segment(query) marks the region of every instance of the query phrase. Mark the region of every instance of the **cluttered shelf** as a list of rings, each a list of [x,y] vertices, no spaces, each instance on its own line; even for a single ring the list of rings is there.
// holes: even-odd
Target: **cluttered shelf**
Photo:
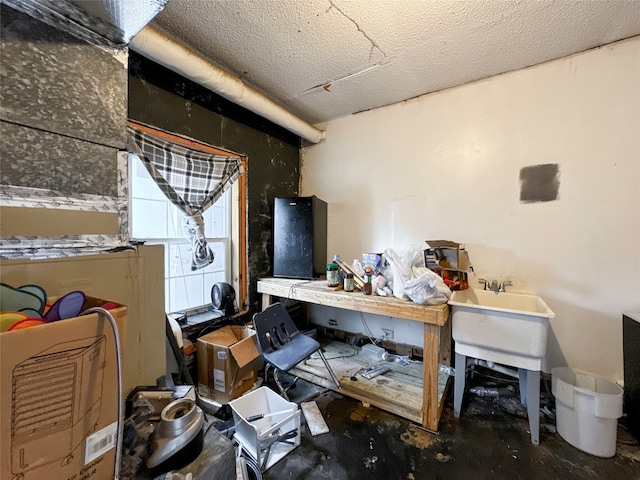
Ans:
[[[400,300],[392,296],[383,297],[375,295],[363,295],[358,292],[349,292],[327,286],[327,280],[299,280],[284,278],[263,278],[258,281],[257,289],[259,293],[263,294],[263,309],[271,303],[267,296],[273,296],[333,307],[406,319],[442,326],[448,322],[449,310],[447,303],[436,305],[422,305],[407,301]]]
[[[359,368],[352,359],[337,366],[341,377],[342,393],[422,424],[427,429],[437,431],[449,377],[440,371],[440,365],[450,366],[451,354],[451,324],[449,320],[449,308],[446,303],[437,305],[421,305],[391,297],[369,296],[356,292],[347,292],[327,286],[326,280],[305,281],[283,278],[265,278],[258,281],[257,290],[262,296],[262,309],[266,308],[274,301],[274,297],[345,309],[370,313],[421,322],[424,326],[423,347],[423,362],[417,364],[418,370],[410,380],[395,369],[373,388],[371,382],[354,381],[350,379]],[[336,388],[322,368],[317,368],[312,364],[297,365],[295,373],[307,380],[329,388]]]

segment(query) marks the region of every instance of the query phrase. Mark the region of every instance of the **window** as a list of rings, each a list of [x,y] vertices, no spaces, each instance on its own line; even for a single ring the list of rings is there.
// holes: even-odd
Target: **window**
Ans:
[[[238,203],[233,201],[237,188],[233,187],[203,213],[206,239],[215,255],[214,263],[196,271],[191,271],[191,244],[182,234],[182,220],[185,215],[167,199],[144,166],[141,159],[135,154],[129,154],[130,198],[130,234],[132,240],[144,241],[149,244],[163,244],[165,248],[165,309],[168,313],[186,310],[209,304],[211,300],[211,288],[217,282],[226,282],[234,285],[232,245],[234,245],[232,220],[235,216],[232,207]]]
[[[127,127],[131,151],[128,171],[130,180],[129,201],[129,237],[133,240],[143,240],[148,243],[163,244],[165,248],[165,311],[169,313],[207,309],[211,304],[211,291],[216,282],[230,283],[236,293],[236,306],[242,311],[246,306],[247,293],[246,206],[246,172],[247,157],[129,120]]]

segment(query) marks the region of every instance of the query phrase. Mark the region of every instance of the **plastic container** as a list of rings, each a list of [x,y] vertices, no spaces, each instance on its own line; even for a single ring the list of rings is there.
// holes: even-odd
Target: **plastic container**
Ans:
[[[340,285],[339,271],[339,267],[337,263],[327,263],[326,269],[327,285],[330,287],[335,287]]]
[[[469,392],[480,397],[499,397],[499,392],[497,388],[489,388],[481,386],[477,386],[479,387],[474,387],[470,388]]]
[[[267,387],[260,387],[229,403],[232,410],[236,430],[233,438],[258,464],[263,472],[281,459],[300,444],[300,411],[297,404],[287,401]],[[281,436],[287,436],[281,441],[272,441]],[[252,419],[257,416],[262,418]]]
[[[365,355],[375,360],[381,360],[385,359],[386,350],[383,348],[373,344],[366,344],[361,348],[361,352]]]
[[[617,384],[591,373],[574,370],[566,367],[552,368],[552,392],[556,399],[556,416],[557,430],[561,437],[576,448],[595,456],[607,458],[614,456],[616,452],[617,430],[617,419],[622,415],[623,407],[623,389]]]
[[[354,259],[351,268],[354,274],[356,274],[362,277],[364,274],[364,269],[361,263],[358,259]]]
[[[354,275],[350,273],[347,273],[344,277],[344,283],[343,287],[344,291],[350,292],[354,291],[355,287],[355,284]]]

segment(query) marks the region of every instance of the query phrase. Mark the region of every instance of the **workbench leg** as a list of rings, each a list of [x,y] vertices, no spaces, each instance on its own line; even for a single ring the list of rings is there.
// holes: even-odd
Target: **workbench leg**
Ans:
[[[263,293],[262,296],[262,311],[263,311],[269,306],[272,304],[272,295]]]
[[[424,330],[423,367],[423,395],[422,418],[422,426],[428,430],[437,431],[439,420],[438,377],[439,365],[439,351],[440,329],[438,325],[424,323]]]

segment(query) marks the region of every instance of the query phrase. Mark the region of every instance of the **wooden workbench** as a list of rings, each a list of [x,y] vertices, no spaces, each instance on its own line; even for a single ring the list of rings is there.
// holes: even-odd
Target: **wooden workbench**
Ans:
[[[424,326],[423,347],[422,378],[410,379],[395,367],[391,378],[371,384],[349,381],[352,373],[347,366],[343,370],[333,368],[342,386],[340,392],[419,423],[426,429],[437,431],[440,417],[442,412],[448,377],[445,373],[439,373],[439,364],[450,365],[451,355],[451,327],[448,304],[425,306],[391,297],[367,296],[358,291],[348,292],[328,287],[325,280],[308,281],[279,278],[266,278],[258,281],[257,291],[262,294],[262,308],[269,306],[276,297],[349,310],[370,313],[421,322]],[[334,390],[338,390],[322,367],[314,371],[298,366],[294,374]],[[374,389],[372,385],[379,386]]]

